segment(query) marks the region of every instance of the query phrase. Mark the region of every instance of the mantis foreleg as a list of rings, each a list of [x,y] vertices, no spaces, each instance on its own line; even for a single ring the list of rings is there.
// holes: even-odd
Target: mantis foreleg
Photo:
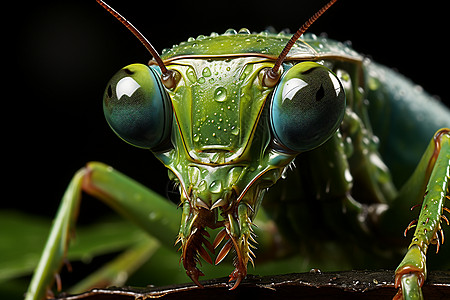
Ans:
[[[118,212],[138,225],[144,230],[159,240],[162,244],[172,246],[178,230],[178,225],[180,217],[175,205],[167,201],[162,197],[122,174],[103,164],[96,162],[91,162],[77,172],[72,179],[64,195],[55,219],[48,239],[37,268],[34,274],[26,295],[26,300],[45,298],[48,288],[55,279],[63,263],[67,251],[69,239],[75,228],[75,224],[82,192],[85,192],[99,198]]]
[[[427,273],[426,266],[426,254],[430,244],[436,244],[438,253],[441,242],[444,238],[441,224],[444,219],[448,225],[448,219],[444,216],[445,204],[445,200],[449,198],[450,164],[450,129],[442,129],[435,134],[434,138],[418,167],[425,166],[425,176],[429,178],[422,204],[422,208],[418,220],[411,222],[406,231],[416,225],[416,229],[413,238],[406,255],[396,270],[395,285],[400,290],[395,298],[412,299],[421,299],[423,298],[420,288],[423,284],[426,278]]]

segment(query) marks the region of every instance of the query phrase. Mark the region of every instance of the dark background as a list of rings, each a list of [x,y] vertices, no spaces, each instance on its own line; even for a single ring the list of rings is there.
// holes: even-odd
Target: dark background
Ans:
[[[132,147],[118,139],[103,120],[102,95],[107,82],[116,71],[128,64],[137,62],[146,63],[151,57],[136,38],[93,0],[67,1],[24,1],[3,8],[2,44],[6,51],[3,57],[4,64],[2,97],[3,149],[3,196],[1,202],[3,208],[16,208],[33,213],[38,212],[53,217],[61,197],[74,172],[88,161],[98,160],[109,164],[161,193],[165,193],[167,178],[165,169],[150,152]],[[343,41],[351,40],[356,51],[369,55],[379,62],[395,68],[421,85],[432,94],[447,100],[449,70],[448,45],[448,9],[441,0],[416,2],[387,0],[370,1],[354,0],[341,0],[310,28],[310,32],[318,33],[325,32],[332,38]],[[253,31],[261,31],[270,25],[279,30],[288,28],[294,31],[328,1],[307,0],[287,1],[182,1],[130,1],[108,0],[109,4],[131,21],[152,43],[158,51],[201,34],[208,35],[212,31],[223,33],[226,29],[246,27]],[[83,211],[95,211],[103,209],[100,204],[83,204]]]

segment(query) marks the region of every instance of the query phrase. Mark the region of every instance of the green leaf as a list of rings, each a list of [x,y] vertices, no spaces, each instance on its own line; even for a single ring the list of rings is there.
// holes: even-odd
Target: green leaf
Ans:
[[[45,244],[52,222],[47,219],[26,214],[20,212],[4,210],[0,212],[0,258],[0,282],[19,277],[31,274],[37,264]],[[122,250],[142,239],[146,234],[127,221],[118,218],[105,220],[86,227],[77,229],[76,236],[72,241],[68,255],[68,260],[80,260],[87,261],[98,255],[105,254]]]
[[[45,243],[45,237],[48,233],[51,225],[51,222],[42,218],[13,211],[6,211],[0,211],[0,228],[2,228],[0,232],[0,255],[2,258],[0,261],[0,282],[13,278],[28,274],[33,270],[36,265]]]

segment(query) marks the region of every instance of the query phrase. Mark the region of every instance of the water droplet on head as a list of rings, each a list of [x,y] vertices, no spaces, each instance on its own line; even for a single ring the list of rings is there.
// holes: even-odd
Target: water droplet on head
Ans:
[[[250,34],[250,31],[246,28],[241,28],[238,33],[241,34]]]
[[[227,93],[225,88],[223,87],[218,87],[214,92],[214,97],[215,101],[222,102],[224,102],[225,101],[227,97]]]
[[[195,73],[194,69],[190,68],[186,71],[186,75],[189,80],[193,83],[195,83],[197,81],[197,77]]]
[[[210,67],[205,67],[202,72],[202,75],[205,77],[209,77],[211,76],[211,72],[209,68]]]
[[[237,34],[236,30],[231,28],[227,30],[226,30],[224,34],[225,35],[233,35]]]
[[[199,184],[197,190],[198,192],[202,192],[202,191],[206,190],[207,186],[207,182],[204,180],[202,180]]]
[[[220,180],[216,180],[214,181],[210,184],[210,185],[209,189],[211,193],[220,193],[222,190],[222,185]]]

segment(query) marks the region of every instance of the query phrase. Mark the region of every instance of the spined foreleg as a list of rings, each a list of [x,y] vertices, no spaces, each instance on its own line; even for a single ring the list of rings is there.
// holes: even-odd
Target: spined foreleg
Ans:
[[[427,272],[426,267],[426,254],[430,244],[436,244],[438,253],[441,244],[444,242],[444,234],[441,226],[444,222],[448,224],[448,220],[444,214],[444,211],[448,210],[445,206],[445,200],[449,198],[450,164],[450,129],[441,129],[435,134],[434,139],[428,148],[418,167],[423,170],[425,178],[429,178],[424,195],[421,212],[417,221],[415,220],[409,224],[406,231],[415,226],[416,228],[413,238],[406,255],[396,270],[395,275],[395,286],[399,289],[395,299],[423,299],[421,287],[426,279]],[[416,171],[415,176],[419,176]]]
[[[64,262],[69,240],[75,229],[75,223],[83,191],[100,199],[121,214],[158,239],[162,244],[171,245],[178,229],[179,215],[174,205],[150,190],[110,167],[97,162],[92,162],[77,172],[72,179],[64,195],[45,247],[27,292],[26,300],[39,300],[45,297],[50,285],[59,278],[58,273]],[[136,253],[142,247],[135,249],[133,260],[136,258]]]

